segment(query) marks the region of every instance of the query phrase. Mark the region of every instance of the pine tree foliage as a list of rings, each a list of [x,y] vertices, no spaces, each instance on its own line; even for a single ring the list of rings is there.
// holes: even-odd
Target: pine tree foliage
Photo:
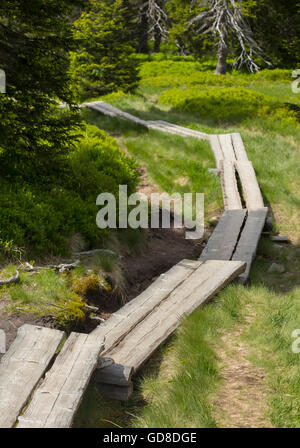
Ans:
[[[126,20],[128,11],[122,0],[90,0],[91,7],[83,12],[79,19],[75,21],[75,37],[80,43],[80,49],[72,54],[72,65],[73,79],[79,90],[79,94],[83,97],[89,97],[103,95],[117,90],[130,91],[136,88],[138,84],[138,70],[136,61],[133,57],[134,49],[131,39],[132,35],[131,28]]]
[[[78,110],[73,104],[73,96],[70,88],[69,63],[69,51],[77,46],[72,33],[72,13],[82,5],[82,0],[1,0],[0,7],[0,67],[6,72],[6,94],[0,94],[0,171],[2,175],[18,176],[23,178],[46,177],[51,173],[59,173],[59,167],[63,168],[65,156],[72,147],[75,135],[71,131],[79,125],[80,121]],[[58,104],[59,100],[71,106],[63,110]]]

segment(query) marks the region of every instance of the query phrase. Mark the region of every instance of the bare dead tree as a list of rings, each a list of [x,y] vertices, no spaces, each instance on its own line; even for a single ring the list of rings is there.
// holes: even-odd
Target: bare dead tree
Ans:
[[[164,7],[164,0],[148,0],[143,2],[140,8],[140,16],[141,18],[144,14],[147,18],[148,28],[148,36],[154,36],[155,42],[155,46],[154,50],[155,52],[159,51],[161,39],[166,38],[168,34],[167,29],[167,23],[168,17]]]
[[[242,0],[208,0],[206,3],[209,8],[201,12],[190,21],[190,25],[196,25],[196,32],[199,34],[206,34],[210,33],[219,38],[218,45],[218,62],[216,70],[216,74],[225,74],[227,69],[227,58],[229,49],[228,44],[228,38],[230,33],[237,39],[241,48],[241,53],[233,64],[235,68],[240,68],[245,65],[251,73],[261,70],[253,58],[259,57],[266,65],[271,65],[269,61],[265,60],[262,49],[254,38],[253,33],[249,24],[243,15],[242,6]],[[205,6],[204,1],[192,0],[193,7],[197,2],[199,7]]]

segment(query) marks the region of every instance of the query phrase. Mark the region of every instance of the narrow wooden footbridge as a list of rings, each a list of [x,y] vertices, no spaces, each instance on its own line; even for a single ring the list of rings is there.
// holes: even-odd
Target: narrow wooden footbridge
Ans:
[[[219,290],[234,280],[242,284],[247,282],[257,247],[266,219],[268,210],[265,206],[252,164],[249,160],[240,134],[210,135],[162,121],[145,121],[102,102],[91,102],[83,105],[109,116],[127,119],[147,128],[192,138],[209,140],[216,162],[222,185],[225,210],[198,261],[183,260],[161,276],[137,297],[128,303],[88,335],[73,332],[67,339],[63,331],[30,325],[22,325],[14,341],[0,362],[0,427],[34,428],[49,427],[70,427],[91,378],[99,383],[104,394],[117,399],[126,400],[132,392],[132,376],[180,324],[183,318],[215,296]]]

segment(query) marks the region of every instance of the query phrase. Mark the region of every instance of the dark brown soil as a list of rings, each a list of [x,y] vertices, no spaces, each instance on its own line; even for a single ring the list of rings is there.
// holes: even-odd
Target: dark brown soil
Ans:
[[[196,259],[202,251],[202,241],[197,242],[185,239],[185,233],[183,229],[154,229],[149,232],[149,240],[146,248],[141,255],[133,257],[128,257],[124,259],[124,269],[126,278],[130,289],[127,297],[131,299],[145,289],[161,274],[165,272],[184,258]]]

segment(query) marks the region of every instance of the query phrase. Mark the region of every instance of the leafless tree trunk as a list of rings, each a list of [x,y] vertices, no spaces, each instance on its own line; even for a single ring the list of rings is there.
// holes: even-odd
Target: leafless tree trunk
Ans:
[[[227,36],[224,40],[224,43],[221,39],[218,44],[218,51],[217,53],[218,57],[218,61],[215,73],[219,75],[225,75],[227,71],[227,59],[228,53]]]
[[[195,27],[196,34],[206,34],[210,33],[219,38],[218,47],[218,63],[216,71],[217,74],[226,74],[226,62],[228,54],[228,37],[229,31],[238,41],[241,48],[241,53],[233,65],[238,68],[246,66],[250,72],[257,72],[260,68],[253,58],[259,57],[266,65],[272,65],[263,58],[263,51],[255,40],[251,29],[243,14],[242,6],[243,0],[208,0],[207,3],[208,8],[197,15],[190,21],[190,25]],[[197,3],[199,7],[203,8],[203,0],[191,0],[193,7]]]

